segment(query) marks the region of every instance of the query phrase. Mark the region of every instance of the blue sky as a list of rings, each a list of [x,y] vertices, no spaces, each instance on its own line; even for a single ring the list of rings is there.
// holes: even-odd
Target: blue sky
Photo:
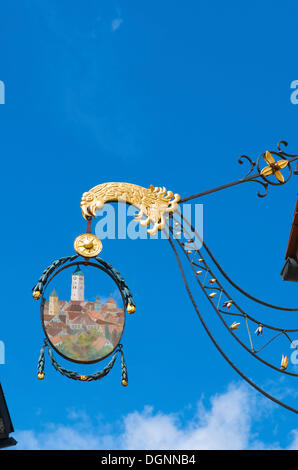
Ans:
[[[105,181],[128,181],[144,186],[165,186],[183,197],[244,176],[246,168],[237,164],[237,158],[244,153],[254,158],[267,149],[274,149],[280,139],[289,141],[289,152],[298,153],[298,107],[290,102],[290,83],[298,78],[297,61],[297,5],[295,1],[225,2],[119,2],[21,1],[12,0],[1,7],[0,28],[1,51],[0,76],[6,87],[5,105],[0,106],[2,175],[1,286],[2,300],[0,338],[6,345],[6,365],[0,365],[0,378],[6,394],[20,448],[90,447],[229,447],[235,439],[234,447],[296,447],[297,416],[267,402],[246,388],[213,347],[199,323],[182,284],[179,271],[166,240],[104,240],[103,257],[123,273],[135,295],[137,310],[127,321],[123,339],[128,363],[129,387],[121,388],[119,363],[107,378],[99,383],[78,383],[65,379],[46,364],[46,381],[37,381],[36,366],[43,337],[38,304],[32,300],[31,290],[42,270],[55,259],[73,253],[73,239],[86,228],[79,209],[82,192]],[[204,238],[231,277],[251,293],[273,303],[296,307],[297,285],[282,282],[280,276],[297,194],[297,184],[294,178],[283,188],[272,188],[268,197],[262,200],[256,197],[256,185],[249,184],[204,198]],[[250,377],[294,406],[298,406],[295,378],[289,380],[255,362],[227,337],[198,290],[198,304],[218,340]],[[297,314],[266,310],[240,299],[253,315],[280,326],[297,326]],[[162,430],[159,440],[153,440],[157,428]],[[271,354],[292,353],[286,349]]]

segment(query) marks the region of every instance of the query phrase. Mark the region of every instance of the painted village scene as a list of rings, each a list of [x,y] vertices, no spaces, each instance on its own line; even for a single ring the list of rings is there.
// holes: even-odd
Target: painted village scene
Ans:
[[[117,306],[117,303],[111,294],[109,300],[102,301],[100,297],[96,297],[95,302],[86,301],[84,297],[85,285],[85,276],[78,265],[72,275],[71,286],[71,297],[70,301],[60,299],[58,292],[54,289],[44,304],[43,315],[44,326],[50,341],[56,350],[71,360],[82,362],[86,362],[99,361],[111,353],[118,344],[122,334],[124,326],[124,309]]]

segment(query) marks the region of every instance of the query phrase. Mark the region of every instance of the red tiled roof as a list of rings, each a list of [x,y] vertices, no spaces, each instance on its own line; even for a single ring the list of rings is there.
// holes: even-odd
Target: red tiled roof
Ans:
[[[43,317],[44,321],[51,321],[53,319],[53,315],[44,314]]]
[[[51,337],[56,336],[60,333],[61,333],[62,329],[60,328],[56,328],[49,326],[51,327],[47,327],[46,330],[47,332]]]
[[[81,315],[81,313],[79,312],[68,312],[68,318],[71,322],[72,321],[75,319],[80,317]]]
[[[94,320],[99,319],[100,317],[100,312],[94,311],[87,311],[86,314],[91,318]]]
[[[95,321],[91,319],[88,315],[84,314],[81,314],[71,319],[69,319],[70,321],[70,323],[77,324],[81,324],[85,323],[87,325],[95,325],[96,323]]]
[[[97,319],[99,320],[96,320],[96,324],[97,323],[100,325],[115,325],[115,323],[107,321],[101,319]]]
[[[61,329],[63,329],[65,326],[65,324],[61,322],[53,322],[51,325],[52,328]]]
[[[71,301],[68,306],[65,310],[65,311],[70,312],[81,312],[83,308],[80,304],[81,303],[74,303],[74,301]]]

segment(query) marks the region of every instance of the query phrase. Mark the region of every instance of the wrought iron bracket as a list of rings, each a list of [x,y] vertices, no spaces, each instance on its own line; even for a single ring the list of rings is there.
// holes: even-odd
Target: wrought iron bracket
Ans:
[[[250,164],[250,168],[248,172],[244,177],[233,182],[228,183],[181,199],[181,203],[185,202],[217,192],[247,182],[255,182],[259,184],[263,187],[263,190],[257,192],[258,197],[264,197],[268,195],[270,185],[275,186],[281,186],[288,182],[293,174],[298,174],[298,164],[293,173],[292,169],[292,163],[298,160],[298,155],[286,153],[281,146],[287,147],[288,143],[285,141],[280,141],[277,145],[277,151],[264,151],[254,162],[248,155],[243,155],[238,158],[238,164],[244,164],[245,160]],[[281,171],[281,170],[287,167],[288,174],[285,178]],[[267,165],[262,168],[261,162],[264,160]],[[253,171],[257,169],[257,173]]]

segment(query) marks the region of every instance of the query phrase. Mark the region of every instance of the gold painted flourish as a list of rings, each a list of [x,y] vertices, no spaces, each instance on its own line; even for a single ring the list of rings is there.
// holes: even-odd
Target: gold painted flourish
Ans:
[[[180,198],[180,194],[175,194],[171,191],[167,191],[165,187],[154,187],[152,184],[148,189],[140,186],[129,183],[108,182],[97,186],[91,189],[87,192],[83,193],[81,203],[82,214],[85,219],[89,217],[96,218],[96,210],[101,210],[106,202],[125,202],[135,207],[140,211],[135,215],[135,219],[140,222],[140,226],[147,227],[150,223],[154,224],[152,228],[147,230],[148,234],[153,235],[159,230],[163,229],[165,225],[165,221],[164,214],[176,211]]]
[[[269,151],[265,151],[264,158],[268,166],[267,166],[261,170],[260,174],[265,177],[267,177],[271,175],[274,175],[280,183],[284,183],[285,180],[283,175],[280,170],[284,168],[289,164],[288,160],[283,160],[275,161],[274,157],[272,155]]]

